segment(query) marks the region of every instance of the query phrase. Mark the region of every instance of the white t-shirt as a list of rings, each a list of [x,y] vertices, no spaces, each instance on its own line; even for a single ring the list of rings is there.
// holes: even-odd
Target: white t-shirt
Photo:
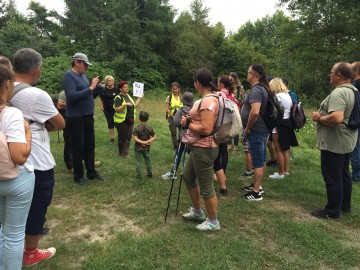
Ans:
[[[23,115],[19,109],[11,107],[8,107],[4,112],[2,117],[1,120],[0,128],[2,132],[6,135],[6,138],[7,142],[24,143],[26,144],[26,139],[25,135],[24,122]],[[30,164],[24,165],[25,168],[29,171],[33,171],[33,167],[30,162]],[[22,166],[18,166],[19,168],[24,167]]]
[[[289,94],[287,93],[282,93],[284,92],[276,94],[276,95],[279,101],[284,108],[284,114],[283,119],[289,119],[290,117],[290,112],[292,105],[292,100]]]
[[[52,169],[55,165],[55,161],[50,150],[50,139],[49,134],[44,125],[46,121],[55,116],[59,113],[55,107],[51,98],[47,92],[35,87],[30,87],[19,91],[11,100],[12,106],[21,110],[25,119],[33,121],[35,122],[29,125],[32,133],[32,149],[28,161],[30,161],[34,167],[34,169],[44,171]],[[14,85],[18,85],[17,81]]]

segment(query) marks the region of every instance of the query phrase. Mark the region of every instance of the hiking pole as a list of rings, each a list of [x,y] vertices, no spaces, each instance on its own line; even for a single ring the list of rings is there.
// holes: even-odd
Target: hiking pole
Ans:
[[[189,150],[188,145],[185,145],[185,147],[182,160],[182,165],[180,177],[179,187],[177,201],[175,216],[177,217],[178,210],[179,206],[180,195],[181,191],[181,187],[182,181],[184,170],[185,156],[187,151],[188,152]]]
[[[58,133],[58,143],[60,143],[60,134],[59,136],[60,132],[59,130]]]
[[[172,177],[172,181],[168,198],[168,201],[165,216],[165,222],[166,224],[168,214],[169,206],[170,206],[170,202],[172,194],[173,187],[175,178],[176,178],[177,162],[179,158],[179,155],[181,146],[181,142],[179,142],[179,145],[176,153],[174,162],[172,170],[173,175]]]

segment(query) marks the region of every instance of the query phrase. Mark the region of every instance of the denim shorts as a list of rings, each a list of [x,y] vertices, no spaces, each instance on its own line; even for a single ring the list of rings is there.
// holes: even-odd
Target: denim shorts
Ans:
[[[252,131],[245,137],[248,141],[249,147],[249,152],[250,150],[253,166],[255,168],[259,168],[264,167],[264,165],[266,161],[266,150],[267,140],[269,136],[268,132],[263,133],[261,132],[256,132]]]

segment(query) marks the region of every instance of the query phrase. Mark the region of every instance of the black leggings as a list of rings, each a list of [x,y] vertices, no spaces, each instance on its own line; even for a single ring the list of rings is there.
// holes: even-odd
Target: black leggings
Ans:
[[[228,156],[227,143],[221,143],[223,144],[219,144],[219,153],[217,157],[214,162],[213,168],[215,172],[219,171],[219,170],[223,169],[225,174],[228,162]]]

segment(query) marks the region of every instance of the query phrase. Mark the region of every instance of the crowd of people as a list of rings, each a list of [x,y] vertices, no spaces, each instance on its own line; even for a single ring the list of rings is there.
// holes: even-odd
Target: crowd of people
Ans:
[[[0,181],[0,269],[21,269],[22,265],[29,266],[53,257],[57,249],[53,248],[39,249],[40,236],[43,232],[47,209],[51,203],[55,181],[54,168],[55,162],[50,150],[49,132],[64,130],[64,161],[69,172],[73,174],[74,183],[84,186],[88,185],[89,180],[106,180],[95,168],[94,97],[100,96],[100,105],[107,122],[110,144],[114,144],[116,127],[119,156],[128,159],[131,139],[135,141],[136,179],[142,179],[142,164],[144,159],[146,167],[146,177],[153,178],[150,150],[152,142],[157,139],[155,131],[148,123],[149,113],[145,111],[138,112],[140,124],[136,125],[136,110],[142,97],[135,100],[129,94],[128,82],[121,79],[116,87],[113,76],[105,76],[105,86],[100,84],[102,78],[96,77],[89,81],[85,74],[91,64],[84,53],[76,53],[71,58],[71,69],[65,72],[63,79],[63,91],[59,96],[56,107],[48,93],[34,86],[41,77],[42,56],[34,50],[29,48],[16,51],[12,65],[6,57],[0,57],[0,131],[5,135],[7,148],[14,168],[11,180],[0,174],[4,181]],[[182,176],[192,204],[188,211],[182,215],[183,219],[198,222],[196,228],[203,231],[215,231],[221,229],[217,211],[218,196],[228,196],[229,192],[226,183],[226,171],[229,152],[237,153],[240,140],[243,146],[246,169],[242,176],[253,177],[253,184],[243,187],[247,192],[242,198],[252,201],[262,201],[264,191],[261,185],[265,175],[267,147],[274,147],[278,171],[268,177],[272,179],[282,179],[290,175],[289,167],[290,149],[298,145],[290,119],[291,107],[298,102],[296,95],[288,89],[288,80],[284,78],[268,78],[263,65],[255,64],[247,69],[247,81],[252,87],[246,95],[236,72],[220,76],[215,86],[212,72],[205,68],[198,69],[193,77],[194,87],[201,98],[194,102],[194,94],[189,92],[181,93],[178,82],[171,83],[171,93],[166,99],[166,115],[170,130],[172,147],[175,151],[175,159],[170,171],[162,175],[164,179],[174,180],[183,154],[188,153]],[[360,84],[360,62],[351,63],[340,62],[335,64],[330,72],[330,84],[335,88],[320,105],[320,109],[312,113],[311,119],[317,123],[317,146],[321,151],[321,170],[325,183],[328,201],[324,209],[317,210],[311,213],[315,217],[336,220],[340,219],[341,212],[351,213],[352,181],[360,181],[360,141],[357,130],[348,128],[347,124],[355,103],[355,92]],[[244,132],[232,142],[217,144],[213,135],[220,107],[219,96],[232,100],[235,108],[240,111]],[[269,95],[275,95],[284,109],[282,121],[274,129],[269,129],[264,119]],[[218,180],[219,194],[215,191],[214,180]],[[349,171],[350,159],[353,167],[352,176]],[[201,207],[201,197],[205,206],[205,212]]]

